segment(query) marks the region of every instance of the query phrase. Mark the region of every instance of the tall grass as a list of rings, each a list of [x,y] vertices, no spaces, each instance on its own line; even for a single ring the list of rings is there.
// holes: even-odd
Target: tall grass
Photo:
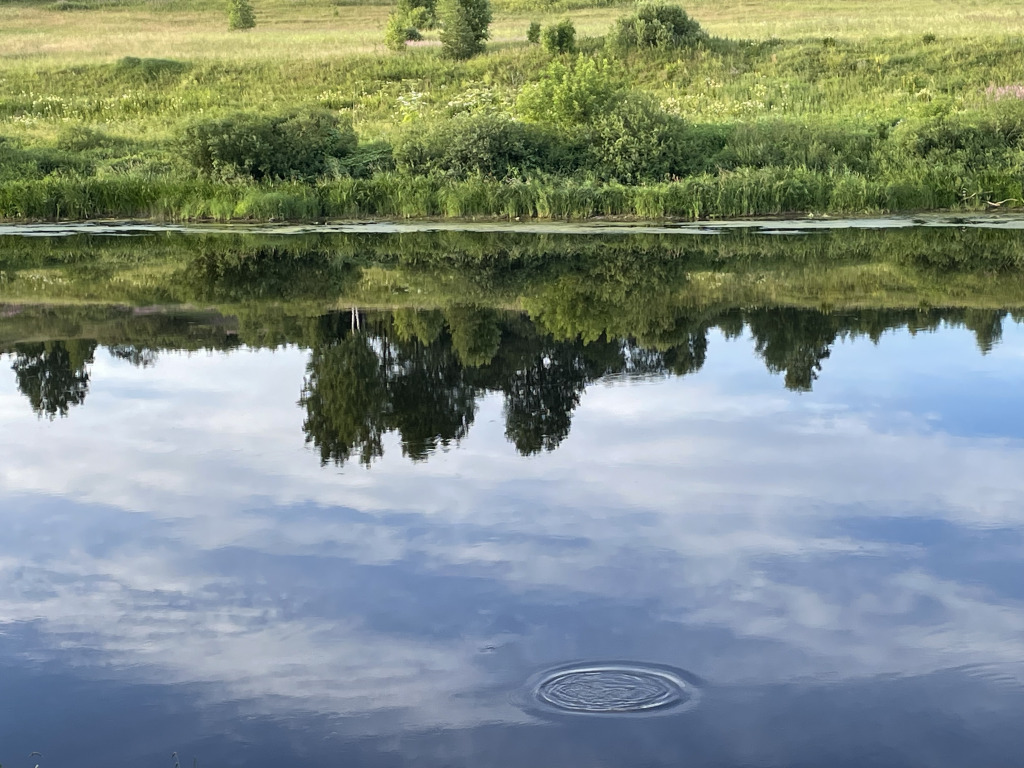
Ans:
[[[644,219],[699,219],[811,213],[864,214],[935,210],[992,211],[991,197],[1022,197],[1020,172],[987,172],[968,178],[946,177],[939,173],[873,179],[851,171],[814,171],[803,168],[745,168],[713,175],[707,174],[677,181],[630,186],[560,178],[525,181],[498,181],[479,177],[465,180],[383,174],[367,179],[344,179],[311,185],[292,183],[246,184],[171,180],[50,178],[0,183],[0,218],[15,221],[109,218],[151,218],[170,221],[213,220],[307,221],[369,217],[411,219],[424,217],[575,220],[599,216]]]

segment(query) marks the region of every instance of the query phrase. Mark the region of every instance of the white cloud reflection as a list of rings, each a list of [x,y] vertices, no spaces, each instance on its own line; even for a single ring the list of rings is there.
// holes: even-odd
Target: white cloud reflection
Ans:
[[[245,700],[256,712],[287,706],[343,715],[402,708],[407,723],[456,725],[524,717],[503,699],[481,706],[473,693],[537,666],[599,652],[679,665],[721,684],[924,673],[941,668],[1024,660],[1024,604],[1011,585],[968,567],[982,553],[1010,567],[1024,563],[1024,443],[1015,438],[945,434],[931,418],[857,397],[857,374],[846,368],[839,386],[800,396],[786,393],[750,355],[748,343],[715,341],[708,368],[693,378],[591,387],[576,414],[570,438],[554,453],[523,460],[504,438],[500,397],[485,398],[464,444],[416,465],[403,458],[394,438],[373,469],[322,467],[303,441],[298,397],[306,355],[302,351],[162,356],[155,369],[141,370],[99,354],[86,403],[55,423],[36,419],[9,379],[0,380],[0,622],[10,634],[29,623],[40,631],[19,652],[138,680],[213,683],[224,698]],[[841,353],[896,372],[887,387],[900,391],[899,372],[925,364],[888,338],[880,347],[845,347]],[[1021,373],[1019,347],[1009,342],[987,358],[971,355],[970,367]]]

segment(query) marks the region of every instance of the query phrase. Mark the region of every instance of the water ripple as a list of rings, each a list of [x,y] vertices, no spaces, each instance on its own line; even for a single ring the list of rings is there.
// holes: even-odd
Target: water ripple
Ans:
[[[684,680],[685,673],[678,673],[668,668],[654,665],[609,663],[603,664],[577,665],[550,670],[536,677],[531,687],[533,696],[543,707],[569,713],[598,714],[654,713],[696,703],[697,689],[693,684]]]

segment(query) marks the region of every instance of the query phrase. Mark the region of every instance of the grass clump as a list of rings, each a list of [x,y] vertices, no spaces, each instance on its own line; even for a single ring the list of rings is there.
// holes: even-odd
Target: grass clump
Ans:
[[[187,63],[169,59],[129,57],[122,57],[113,68],[115,76],[127,80],[148,84],[159,84],[169,82],[185,73],[190,68]]]

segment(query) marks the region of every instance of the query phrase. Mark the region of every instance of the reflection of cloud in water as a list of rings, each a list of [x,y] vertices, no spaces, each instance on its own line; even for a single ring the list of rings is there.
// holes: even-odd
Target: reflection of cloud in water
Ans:
[[[744,349],[716,341],[723,364],[692,378],[590,388],[584,397],[569,439],[554,453],[522,460],[503,437],[500,397],[485,398],[464,445],[413,465],[393,449],[373,468],[322,469],[304,444],[296,402],[306,355],[294,349],[258,354],[164,356],[157,370],[138,370],[99,356],[88,406],[66,421],[38,421],[5,381],[0,403],[4,538],[0,545],[0,622],[31,622],[48,639],[24,646],[25,655],[112,669],[136,679],[217,682],[228,696],[272,708],[271,696],[323,712],[354,713],[390,707],[407,711],[407,722],[458,724],[520,717],[502,698],[483,706],[471,694],[537,665],[598,653],[679,664],[720,683],[907,673],[1024,658],[1024,609],[1019,588],[957,571],[963,564],[928,557],[935,544],[914,539],[921,521],[946,525],[969,562],[974,547],[1018,567],[1022,558],[1022,445],[1016,441],[948,436],[913,414],[857,411],[836,401],[781,393]],[[902,536],[856,527],[857,520],[903,520]]]

